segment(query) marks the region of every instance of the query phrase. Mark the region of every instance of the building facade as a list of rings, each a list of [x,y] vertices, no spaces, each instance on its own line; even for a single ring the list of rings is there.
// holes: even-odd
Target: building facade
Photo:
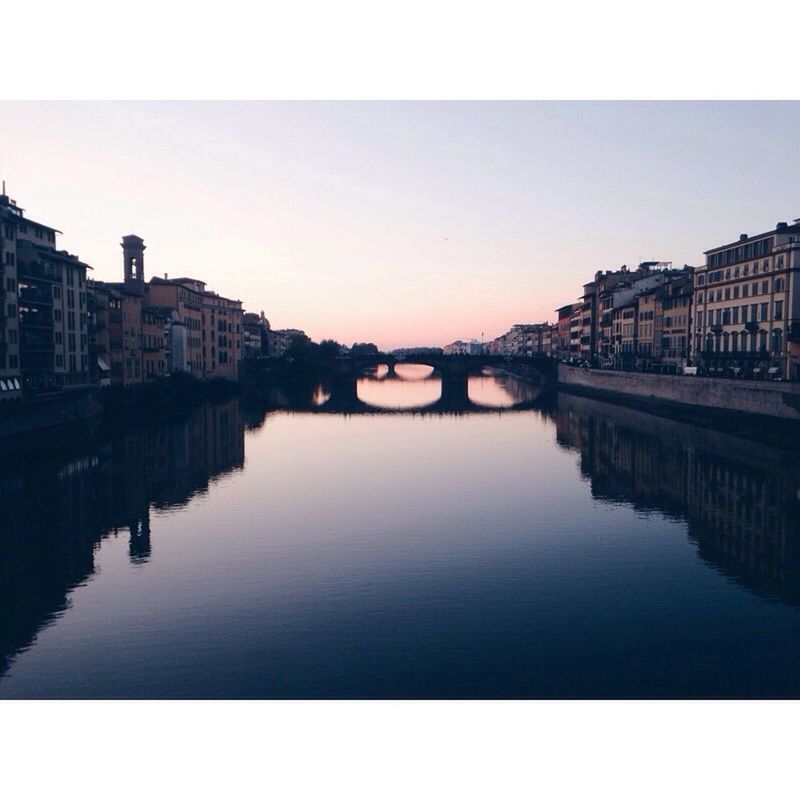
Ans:
[[[185,372],[198,379],[204,378],[203,364],[204,358],[203,329],[204,315],[203,297],[204,283],[187,278],[172,279],[153,277],[147,285],[147,301],[150,306],[165,309],[174,312],[170,326],[171,339],[170,344],[171,365],[175,371]]]
[[[25,217],[24,210],[3,192],[0,196],[0,399],[18,397],[25,393],[51,392],[84,387],[89,384],[87,318],[87,271],[91,268],[75,256],[56,248],[57,230]]]
[[[306,339],[306,335],[303,331],[296,329],[281,329],[277,330],[269,330],[267,334],[268,344],[268,357],[279,358],[284,356],[295,339]]]
[[[257,358],[268,355],[268,333],[270,329],[270,325],[262,310],[260,315],[253,312],[245,312],[242,319],[243,339],[243,358]]]
[[[707,250],[705,265],[696,269],[694,277],[692,358],[707,374],[743,377],[800,379],[800,292],[797,287],[800,268],[800,218],[793,223],[779,222],[772,230],[753,236],[742,234],[737,241]]]

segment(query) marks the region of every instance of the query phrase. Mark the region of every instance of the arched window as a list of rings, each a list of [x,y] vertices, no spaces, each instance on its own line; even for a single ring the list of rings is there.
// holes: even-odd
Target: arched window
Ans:
[[[731,352],[738,352],[738,336],[739,336],[738,332],[731,332]]]
[[[728,352],[729,350],[729,333],[725,331],[722,338],[723,340],[722,345],[723,343],[723,352]]]
[[[773,346],[772,350],[774,354],[779,355],[781,354],[783,341],[782,330],[778,328],[773,330]]]
[[[759,332],[759,336],[760,342],[759,341],[760,350],[764,353],[767,349],[767,338],[768,336],[767,331],[763,330]]]

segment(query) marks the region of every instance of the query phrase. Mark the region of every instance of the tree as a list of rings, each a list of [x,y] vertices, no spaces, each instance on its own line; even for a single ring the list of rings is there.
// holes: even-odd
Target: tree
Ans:
[[[352,355],[377,355],[379,352],[378,346],[373,343],[353,343],[351,350]]]
[[[341,351],[341,345],[336,341],[332,339],[325,339],[320,342],[318,353],[321,360],[333,360],[338,357]]]

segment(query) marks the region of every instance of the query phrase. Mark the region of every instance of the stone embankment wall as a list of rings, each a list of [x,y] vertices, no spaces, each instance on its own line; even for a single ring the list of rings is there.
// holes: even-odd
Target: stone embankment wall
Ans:
[[[800,385],[792,383],[665,375],[585,369],[560,364],[558,370],[559,389],[609,397],[620,396],[636,398],[647,403],[661,404],[666,403],[719,411],[752,414],[789,420],[800,421]]]

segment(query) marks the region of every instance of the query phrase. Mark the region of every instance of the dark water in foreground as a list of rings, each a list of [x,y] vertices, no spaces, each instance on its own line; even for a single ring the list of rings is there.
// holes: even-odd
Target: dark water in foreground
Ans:
[[[75,457],[6,465],[0,473],[0,697],[472,697],[800,697],[800,470],[796,454],[592,400],[562,395],[547,409],[450,415],[293,413],[238,400],[195,408],[187,419],[109,438]],[[410,405],[435,399],[430,378],[410,368],[404,379],[363,381],[358,396],[379,404]],[[491,406],[515,401],[526,393],[506,377],[483,376],[470,384],[471,399]]]

